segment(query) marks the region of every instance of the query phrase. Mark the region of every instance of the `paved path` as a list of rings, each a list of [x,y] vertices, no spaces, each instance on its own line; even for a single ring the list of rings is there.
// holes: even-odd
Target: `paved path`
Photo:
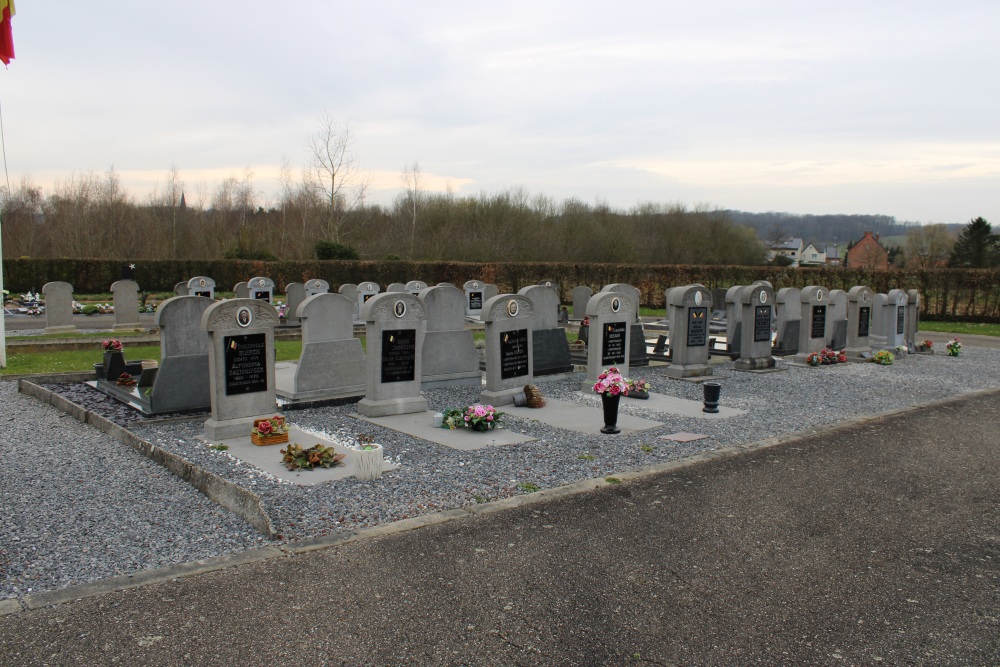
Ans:
[[[1000,439],[1000,394],[991,393],[868,422],[618,485],[279,558],[0,617],[0,664],[255,665],[635,665],[1000,665]]]

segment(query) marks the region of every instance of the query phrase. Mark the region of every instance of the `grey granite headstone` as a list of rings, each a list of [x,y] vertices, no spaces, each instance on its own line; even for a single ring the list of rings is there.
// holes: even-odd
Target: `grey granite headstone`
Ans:
[[[212,278],[204,276],[197,276],[187,281],[187,290],[186,294],[205,297],[215,299],[215,291],[216,283]]]
[[[829,291],[825,287],[817,286],[807,286],[800,292],[800,327],[798,353],[792,358],[795,363],[806,364],[808,355],[814,352],[818,352],[827,346],[827,342],[829,323],[829,311],[831,304]]]
[[[483,292],[484,300],[488,300],[493,297],[498,295],[499,291],[497,286],[493,284],[485,284],[483,288]]]
[[[634,318],[630,332],[631,340],[629,366],[634,367],[648,366],[649,362],[644,331],[640,318],[641,292],[633,286],[623,283],[613,283],[602,288],[602,292],[613,292],[623,294],[629,299],[633,309]]]
[[[421,395],[422,353],[427,323],[425,306],[419,298],[407,293],[387,293],[374,295],[366,303],[360,315],[366,323],[367,355],[366,394],[357,407],[359,414],[370,417],[376,417],[427,411],[427,400]]]
[[[42,292],[45,296],[45,312],[46,322],[45,333],[67,333],[77,331],[72,322],[72,316],[73,286],[66,282],[56,281],[47,283],[42,287]]]
[[[180,296],[184,296],[190,294],[187,284],[188,281],[182,281],[175,284],[174,291],[175,295]]]
[[[420,292],[428,287],[426,283],[422,281],[417,280],[407,281],[406,286],[406,291],[410,293],[415,296],[419,296]]]
[[[236,298],[251,298],[250,293],[249,284],[246,282],[239,282],[234,286],[233,290]]]
[[[911,354],[916,352],[916,338],[919,327],[919,316],[921,303],[919,291],[915,289],[911,289],[907,293],[908,300],[907,304],[905,328],[905,340]]]
[[[209,352],[211,337],[201,326],[203,313],[215,303],[214,299],[198,296],[178,296],[166,300],[158,306],[155,317],[155,323],[160,332],[160,345],[161,357],[149,397],[149,411],[154,414],[210,408],[211,403]]]
[[[283,374],[279,380],[276,394],[290,401],[324,400],[363,395],[367,370],[365,354],[360,340],[353,336],[353,313],[355,304],[343,295],[325,292],[309,296],[297,307],[296,314],[302,326],[302,350],[289,387]]]
[[[285,286],[286,307],[285,316],[286,324],[290,326],[297,326],[300,324],[297,312],[298,307],[304,302],[307,296],[305,285],[301,283],[293,282]]]
[[[872,317],[872,325],[870,337],[872,347],[884,347],[887,343],[887,338],[885,329],[886,313],[888,301],[888,296],[884,293],[877,293],[873,296]]]
[[[725,296],[726,318],[726,330],[727,348],[730,354],[739,354],[742,349],[742,329],[741,325],[743,312],[742,294],[745,286],[739,285],[734,285],[727,290]]]
[[[386,289],[386,293],[401,292],[407,292],[406,285],[403,283],[397,283],[390,283]]]
[[[138,311],[139,305],[139,285],[133,280],[118,280],[110,286],[113,294],[115,322],[112,329],[119,330],[134,330],[143,328],[140,324]]]
[[[553,288],[542,285],[533,285],[520,289],[519,295],[529,299],[533,305],[532,367],[535,377],[571,372],[573,368],[569,346],[565,331],[558,323],[559,296]]]
[[[874,293],[868,286],[855,286],[848,291],[847,300],[847,338],[845,351],[848,361],[863,362],[870,361],[872,354],[872,348],[869,342],[869,337],[872,332],[872,319],[874,300]]]
[[[354,308],[353,318],[356,322],[360,320],[360,311],[359,300],[358,285],[352,283],[348,283],[340,286],[338,293],[344,296],[353,302]]]
[[[587,304],[594,293],[592,289],[588,286],[577,286],[572,290],[573,308],[573,319],[581,322],[585,314]]]
[[[312,296],[318,294],[324,294],[329,292],[330,286],[328,281],[320,279],[311,279],[305,282],[305,287],[306,297]]]
[[[829,292],[831,304],[828,314],[829,318],[828,345],[835,350],[844,350],[847,344],[847,312],[848,294],[842,290],[836,289]]]
[[[886,347],[892,351],[898,346],[905,345],[905,331],[906,311],[908,303],[908,295],[902,289],[893,289],[888,292],[886,305],[884,311],[883,325],[886,338]]]
[[[585,392],[593,392],[593,386],[601,372],[611,367],[617,367],[623,376],[628,376],[631,341],[631,330],[634,320],[633,304],[628,297],[618,292],[602,292],[591,297],[585,310],[586,316],[590,318],[589,342],[587,356],[587,377],[581,384],[581,390]]]
[[[521,393],[525,384],[530,383],[533,376],[533,364],[532,360],[534,307],[530,299],[520,295],[505,294],[492,297],[483,304],[481,318],[485,326],[485,357],[486,361],[485,388],[480,395],[481,402],[498,406],[512,404],[516,395]]]
[[[774,302],[775,296],[772,288],[762,283],[756,283],[749,286],[741,288],[738,297],[742,312],[740,319],[741,326],[740,357],[734,364],[734,369],[747,371],[774,368],[776,364],[771,352],[771,340],[773,325]],[[731,296],[727,291],[727,300]]]
[[[422,291],[420,298],[426,309],[427,329],[422,352],[422,389],[458,385],[482,385],[482,377],[479,364],[479,356],[471,330],[465,329],[465,296],[462,290],[449,286],[435,286]]]
[[[484,291],[485,283],[478,281],[467,281],[463,287],[465,293],[466,305],[465,316],[476,318],[480,317],[486,299]]]
[[[381,292],[381,287],[377,283],[371,282],[366,282],[358,284],[357,294],[359,318],[366,302]]]
[[[273,304],[273,297],[275,288],[275,284],[272,279],[265,277],[253,277],[248,283],[249,297],[254,299],[263,300],[270,304]]]
[[[668,314],[670,321],[670,337],[671,365],[664,370],[668,376],[679,378],[699,377],[711,375],[711,369],[708,363],[709,355],[709,319],[713,304],[711,292],[703,285],[696,284],[672,288],[667,294]]]
[[[775,294],[775,302],[776,336],[774,354],[789,355],[798,352],[801,311],[801,291],[796,288],[782,288]]]
[[[636,288],[630,285],[623,283],[614,283],[606,285],[602,288],[601,292],[613,292],[625,295],[629,300],[632,306],[632,311],[634,319],[633,322],[639,322],[639,311],[641,295],[640,291]]]
[[[555,291],[561,303],[562,299],[561,283],[551,278],[545,278],[538,281],[537,285],[540,285],[551,288]]]
[[[211,417],[205,423],[205,435],[208,440],[221,440],[249,435],[254,419],[273,417],[276,411],[274,333],[278,318],[275,308],[264,299],[232,299],[217,302],[207,308],[202,315],[201,328],[211,336],[209,350]]]

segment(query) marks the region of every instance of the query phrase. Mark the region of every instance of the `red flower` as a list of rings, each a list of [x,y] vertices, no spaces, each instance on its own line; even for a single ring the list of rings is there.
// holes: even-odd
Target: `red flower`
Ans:
[[[272,425],[270,421],[265,420],[258,423],[257,430],[259,434],[264,435],[270,434],[272,431]]]

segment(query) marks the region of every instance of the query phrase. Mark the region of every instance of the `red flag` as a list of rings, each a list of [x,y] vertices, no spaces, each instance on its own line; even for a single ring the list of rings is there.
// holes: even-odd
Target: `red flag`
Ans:
[[[2,9],[2,19],[0,19],[0,59],[5,65],[9,65],[10,61],[15,58],[11,24],[11,19],[15,13],[14,0],[0,0],[0,9]]]

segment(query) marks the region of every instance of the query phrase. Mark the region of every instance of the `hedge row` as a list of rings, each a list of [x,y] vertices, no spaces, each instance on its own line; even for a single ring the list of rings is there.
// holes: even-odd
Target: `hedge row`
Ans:
[[[831,289],[847,289],[862,283],[881,293],[894,288],[919,290],[923,298],[921,317],[929,319],[949,319],[988,322],[1000,322],[1000,269],[877,270],[835,267],[807,268],[756,266],[635,265],[579,263],[495,263],[383,261],[280,261],[274,262],[239,260],[147,260],[136,265],[135,275],[142,291],[169,292],[177,282],[198,275],[212,276],[220,290],[229,292],[236,283],[258,276],[272,277],[280,292],[286,284],[316,278],[326,279],[334,289],[345,283],[375,282],[384,287],[391,283],[420,279],[431,285],[444,281],[460,286],[470,279],[496,284],[501,292],[514,292],[527,285],[548,279],[560,287],[562,302],[570,303],[572,287],[586,284],[596,291],[606,284],[617,282],[631,284],[639,289],[646,307],[663,308],[665,290],[675,286],[699,283],[713,290],[762,279],[770,281],[776,288],[821,285]],[[107,292],[122,275],[122,262],[92,259],[5,259],[4,264],[4,286],[12,292],[36,291],[49,281],[68,281],[79,294]]]

